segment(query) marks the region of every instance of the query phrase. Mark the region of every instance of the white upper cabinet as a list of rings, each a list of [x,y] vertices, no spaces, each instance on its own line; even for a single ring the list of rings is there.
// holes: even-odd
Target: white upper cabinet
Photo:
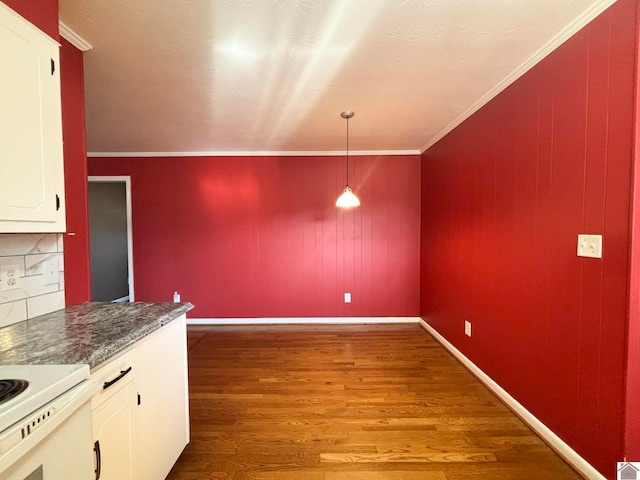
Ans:
[[[0,232],[65,232],[64,185],[60,83],[59,66],[59,44],[0,2]]]

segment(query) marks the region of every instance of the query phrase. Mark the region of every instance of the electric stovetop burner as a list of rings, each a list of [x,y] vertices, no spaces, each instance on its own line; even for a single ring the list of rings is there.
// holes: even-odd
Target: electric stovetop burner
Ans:
[[[8,401],[12,399],[24,391],[28,387],[29,383],[28,381],[20,379],[0,379],[0,404]]]

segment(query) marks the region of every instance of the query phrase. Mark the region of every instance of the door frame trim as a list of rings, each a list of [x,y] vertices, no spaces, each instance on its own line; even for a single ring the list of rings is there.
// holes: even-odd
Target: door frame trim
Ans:
[[[134,293],[134,281],[133,258],[133,241],[132,218],[131,181],[131,176],[88,176],[88,182],[93,183],[125,183],[126,199],[127,231],[128,265],[129,277],[128,275],[129,295],[129,301],[133,302],[135,298]]]

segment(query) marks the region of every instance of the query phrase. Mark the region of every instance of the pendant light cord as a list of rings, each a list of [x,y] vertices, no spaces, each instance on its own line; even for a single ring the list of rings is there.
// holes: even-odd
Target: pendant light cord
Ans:
[[[346,184],[342,193],[338,198],[336,202],[336,206],[342,208],[350,208],[359,206],[360,202],[357,196],[352,191],[348,184],[349,178],[349,119],[354,116],[354,112],[350,110],[341,112],[341,117],[347,120],[346,133],[346,159],[345,164],[346,176]]]
[[[346,187],[348,187],[349,167],[349,118],[347,118],[347,126],[346,130],[347,135],[346,142]]]

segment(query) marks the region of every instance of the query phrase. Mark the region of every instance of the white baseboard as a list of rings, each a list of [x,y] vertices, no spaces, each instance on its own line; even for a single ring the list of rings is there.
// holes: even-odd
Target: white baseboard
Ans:
[[[419,323],[426,330],[464,365],[474,375],[497,396],[553,449],[570,464],[583,475],[590,480],[606,480],[606,478],[601,474],[565,442],[552,431],[500,386],[424,320],[420,318]]]
[[[292,317],[287,317],[283,318],[191,318],[186,320],[188,325],[276,325],[317,324],[371,324],[394,323],[417,323],[422,320],[418,317],[302,317],[298,318]]]

